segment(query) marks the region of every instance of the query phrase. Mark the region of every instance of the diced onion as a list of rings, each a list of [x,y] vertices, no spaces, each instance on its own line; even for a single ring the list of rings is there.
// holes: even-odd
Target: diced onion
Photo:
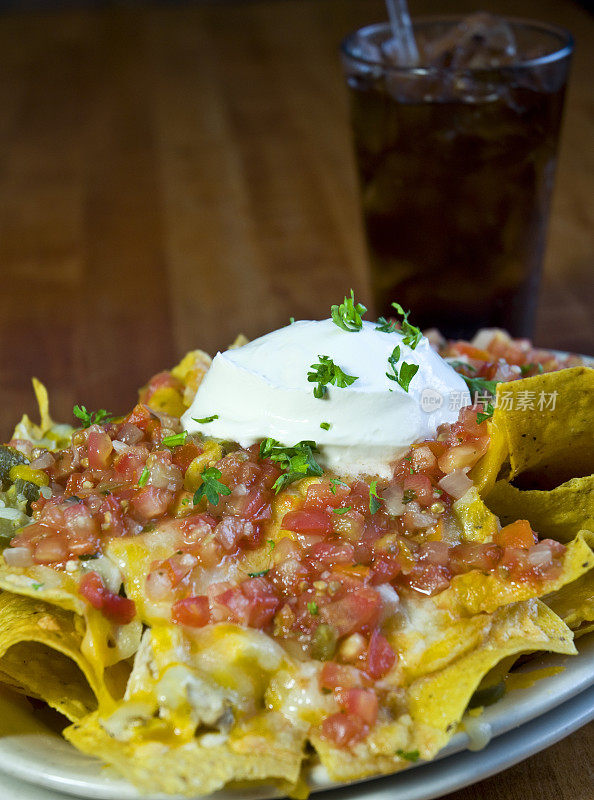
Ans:
[[[42,470],[46,469],[50,467],[54,464],[54,459],[50,452],[45,452],[30,462],[29,467],[34,470]]]
[[[473,484],[466,474],[467,468],[463,469],[456,469],[441,479],[438,483],[439,487],[456,500],[460,499],[472,486]]]
[[[384,501],[385,508],[389,515],[399,516],[403,515],[407,509],[406,505],[403,503],[404,491],[403,487],[399,485],[391,485],[382,491],[382,497]]]
[[[31,553],[29,549],[25,547],[7,547],[3,553],[4,559],[7,565],[11,567],[27,567],[32,565],[33,561]]]

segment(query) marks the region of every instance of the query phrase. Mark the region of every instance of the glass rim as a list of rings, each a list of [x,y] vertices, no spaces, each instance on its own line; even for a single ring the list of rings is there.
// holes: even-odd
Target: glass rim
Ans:
[[[519,58],[510,64],[498,65],[493,67],[465,68],[460,71],[467,74],[490,72],[494,71],[503,72],[520,68],[532,68],[555,63],[571,56],[574,49],[574,39],[570,31],[560,26],[536,20],[510,16],[503,16],[504,20],[515,28],[531,29],[551,36],[557,39],[559,45],[546,54],[533,58]],[[340,46],[341,53],[352,62],[367,67],[380,68],[386,72],[426,75],[435,72],[444,73],[444,68],[439,66],[403,66],[365,57],[352,51],[357,36],[363,34],[369,35],[373,33],[384,31],[390,32],[390,23],[386,21],[368,25],[353,31],[342,39]],[[413,28],[439,23],[454,24],[461,22],[465,17],[461,15],[423,15],[412,18]]]

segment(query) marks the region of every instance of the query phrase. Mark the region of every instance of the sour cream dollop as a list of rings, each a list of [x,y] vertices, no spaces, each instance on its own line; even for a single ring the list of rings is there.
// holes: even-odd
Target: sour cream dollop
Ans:
[[[245,448],[270,436],[288,447],[302,440],[315,440],[319,449],[318,460],[323,467],[343,476],[374,475],[390,478],[390,463],[402,456],[413,442],[434,436],[439,424],[455,422],[461,407],[470,404],[470,395],[463,380],[432,348],[424,336],[414,350],[404,343],[402,333],[377,331],[375,323],[364,322],[361,331],[345,332],[331,320],[297,322],[259,338],[242,347],[217,354],[182,422],[188,432],[200,432],[207,436],[236,442]],[[327,356],[347,374],[358,378],[345,389],[328,384],[325,398],[319,399],[313,396],[314,383],[308,381],[308,374],[321,356]],[[396,346],[400,346],[399,370],[403,361],[420,366],[407,391],[385,374],[392,371],[388,360]],[[214,415],[219,415],[211,422],[197,422]]]

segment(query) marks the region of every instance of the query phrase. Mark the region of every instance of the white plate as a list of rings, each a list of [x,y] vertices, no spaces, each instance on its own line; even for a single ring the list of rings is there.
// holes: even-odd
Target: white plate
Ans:
[[[329,800],[340,785],[343,799],[355,794],[359,797],[380,798],[398,788],[398,800],[427,800],[479,780],[536,752],[594,718],[594,634],[578,640],[580,653],[576,656],[542,655],[523,665],[519,671],[526,673],[543,668],[562,666],[564,671],[536,681],[532,686],[511,691],[499,702],[485,710],[481,716],[472,718],[472,724],[486,737],[501,737],[479,753],[467,752],[472,743],[464,729],[460,730],[438,757],[438,762],[422,763],[403,773],[348,785],[332,784],[321,767],[313,767],[310,778],[312,790],[332,790],[323,797]],[[59,792],[59,796],[71,795],[98,800],[129,800],[140,796],[135,788],[97,760],[80,753],[39,721],[34,712],[23,707],[21,701],[8,694],[0,695],[0,720],[15,712],[23,731],[0,737],[0,781],[0,789],[9,777]],[[250,791],[220,791],[215,800],[237,800],[278,797],[276,790],[259,787]],[[19,788],[21,798],[37,798],[37,788]],[[12,794],[0,794],[4,797],[20,797]],[[511,740],[513,730],[513,746],[504,743]]]
[[[534,720],[496,739],[480,752],[467,751],[398,775],[375,779],[363,783],[332,790],[324,793],[324,800],[395,800],[431,800],[489,777],[548,747],[594,719],[594,686],[572,699]],[[0,797],[12,800],[67,800],[68,796],[61,792],[24,782],[0,772]],[[241,798],[247,797],[247,793],[242,793]]]

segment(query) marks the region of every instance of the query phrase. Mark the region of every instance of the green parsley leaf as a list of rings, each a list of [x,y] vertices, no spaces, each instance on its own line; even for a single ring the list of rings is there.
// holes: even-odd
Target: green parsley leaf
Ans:
[[[311,602],[307,602],[307,608],[310,614],[313,615],[317,615],[319,610],[318,611],[318,606],[316,602],[314,601],[309,601]]]
[[[379,317],[376,326],[375,330],[378,331],[390,333],[394,332],[398,330],[398,326],[396,322],[392,320],[388,320],[384,317]]]
[[[351,508],[351,506],[347,506],[345,507],[337,508],[333,509],[333,513],[336,514],[341,515],[347,513]]]
[[[472,399],[475,403],[478,395],[490,395],[495,397],[496,391],[497,381],[482,379],[484,378],[470,378],[464,375],[460,375],[466,383]]]
[[[170,447],[180,446],[185,444],[186,440],[188,434],[186,430],[181,433],[167,436],[162,439],[161,444]]]
[[[447,362],[450,366],[456,370],[465,369],[472,373],[476,373],[477,369],[472,365],[463,361],[457,360],[452,361]]]
[[[267,542],[269,546],[271,551],[274,550],[275,546],[275,541],[271,539],[268,539]]]
[[[304,477],[313,476],[321,477],[324,472],[315,459],[313,453],[318,451],[316,443],[312,441],[302,441],[291,447],[284,446],[274,439],[268,438],[261,443],[260,450],[260,458],[269,458],[278,464],[286,472],[278,478],[273,487],[277,493],[291,483]]]
[[[202,479],[202,483],[195,492],[193,500],[195,506],[204,495],[208,502],[213,505],[217,505],[220,499],[220,495],[228,495],[232,492],[224,483],[220,482],[221,472],[213,466],[204,470],[201,475]]]
[[[415,491],[409,489],[404,491],[403,496],[403,501],[402,499],[403,504],[407,504],[411,502],[416,499],[417,496]]]
[[[289,319],[289,322],[291,325],[295,323],[295,319],[292,315]]]
[[[520,368],[522,377],[524,377],[534,370],[536,369],[537,374],[543,374],[544,370],[542,363],[536,362],[538,363],[529,363],[521,366]]]
[[[147,483],[150,476],[150,472],[148,468],[145,466],[142,471],[138,481],[138,485],[142,487],[144,487]]]
[[[95,412],[88,412],[85,406],[74,405],[73,410],[73,415],[82,421],[82,428],[87,428],[94,424],[105,424],[111,421],[115,416],[110,414],[104,409],[100,409]]]
[[[396,346],[393,351],[388,360],[394,374],[386,372],[386,376],[391,380],[396,381],[407,393],[409,390],[410,382],[419,369],[419,365],[402,362],[399,372],[397,368],[397,363],[400,357],[400,347]]]
[[[347,488],[350,488],[348,484],[338,479],[331,479],[330,484],[331,482],[331,491],[333,495],[336,495],[336,487],[339,485],[343,486]]]
[[[320,428],[323,429],[327,431],[331,428],[331,424],[328,422],[321,422],[320,424]]]
[[[415,762],[419,760],[420,754],[418,750],[408,751],[409,752],[398,749],[396,752],[399,757],[403,759],[408,761]]]
[[[258,572],[248,573],[248,576],[252,578],[261,577],[267,574],[270,570],[269,569],[265,569],[263,570]]]
[[[200,418],[191,418],[195,421],[200,424],[206,424],[212,422],[220,417],[217,413],[213,415],[208,417]]]
[[[488,402],[483,408],[482,412],[477,413],[477,423],[480,424],[486,420],[492,418],[494,411],[494,407],[492,403]]]
[[[327,356],[319,355],[319,363],[313,364],[311,366],[312,371],[307,374],[308,382],[318,383],[313,392],[315,398],[322,399],[327,394],[327,385],[332,384],[339,388],[347,388],[359,378],[347,374]]]
[[[348,332],[355,332],[362,329],[362,317],[367,311],[366,307],[359,303],[355,303],[353,290],[351,288],[350,298],[345,296],[343,303],[339,305],[331,305],[331,312],[332,319],[337,326]]]
[[[377,491],[377,480],[371,482],[369,489],[369,507],[371,514],[375,514],[380,508],[383,502],[383,500],[378,496]]]
[[[393,301],[392,306],[403,318],[401,322],[401,331],[404,337],[403,342],[404,344],[409,346],[414,350],[419,343],[422,337],[422,333],[420,329],[407,321],[411,311],[405,312],[401,305]]]

